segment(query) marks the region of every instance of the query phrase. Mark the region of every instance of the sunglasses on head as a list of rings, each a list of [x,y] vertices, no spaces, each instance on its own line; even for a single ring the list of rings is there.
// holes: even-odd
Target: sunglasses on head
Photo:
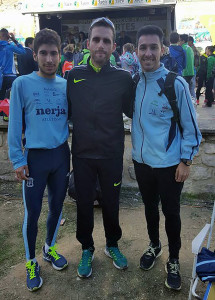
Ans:
[[[108,24],[114,31],[115,29],[115,27],[112,21],[109,19],[105,17],[101,17],[96,19],[91,23],[90,28],[91,28],[96,24],[102,22]]]

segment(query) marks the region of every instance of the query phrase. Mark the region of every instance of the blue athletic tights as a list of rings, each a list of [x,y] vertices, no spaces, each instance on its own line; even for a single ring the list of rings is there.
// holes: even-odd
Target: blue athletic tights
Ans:
[[[29,171],[29,180],[23,182],[23,197],[25,212],[23,226],[23,233],[26,256],[27,260],[35,258],[35,248],[38,226],[38,221],[42,206],[42,202],[44,191],[47,185],[48,191],[48,201],[49,209],[47,221],[47,230],[46,243],[50,246],[54,246],[61,218],[63,202],[66,194],[68,183],[68,175],[70,168],[70,153],[68,143],[66,142],[59,147],[52,149],[29,149],[27,160]]]

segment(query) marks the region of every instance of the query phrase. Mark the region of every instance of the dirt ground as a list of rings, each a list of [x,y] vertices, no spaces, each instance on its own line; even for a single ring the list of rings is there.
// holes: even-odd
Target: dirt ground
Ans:
[[[120,221],[123,232],[123,236],[119,244],[121,250],[128,257],[129,267],[126,271],[117,270],[113,265],[111,260],[104,253],[105,240],[101,212],[101,208],[95,207],[95,220],[94,237],[96,250],[93,265],[93,275],[88,279],[81,280],[77,275],[76,270],[81,254],[81,248],[75,237],[76,204],[67,197],[65,203],[63,216],[66,220],[65,225],[60,227],[58,240],[59,250],[68,260],[69,264],[68,268],[60,272],[53,269],[51,265],[42,260],[41,250],[45,236],[45,223],[47,212],[47,198],[44,199],[44,205],[40,220],[37,247],[37,258],[41,267],[41,275],[43,279],[43,287],[36,292],[32,293],[27,290],[25,282],[26,278],[25,266],[24,249],[22,240],[21,225],[23,217],[23,206],[21,198],[21,186],[17,184],[0,182],[0,270],[0,299],[8,300],[21,299],[53,300],[57,299],[73,300],[98,299],[122,300],[126,299],[141,300],[168,299],[183,300],[188,298],[193,258],[191,251],[191,241],[206,223],[210,221],[213,199],[194,199],[183,197],[181,209],[182,221],[182,248],[180,256],[182,279],[182,290],[178,292],[170,291],[164,285],[165,275],[164,265],[168,257],[167,239],[164,228],[164,219],[161,213],[160,231],[163,253],[156,263],[153,269],[149,271],[144,271],[139,268],[139,260],[143,251],[148,246],[148,240],[144,215],[144,208],[137,190],[123,189],[121,194],[120,215]],[[201,295],[206,286],[199,285]]]

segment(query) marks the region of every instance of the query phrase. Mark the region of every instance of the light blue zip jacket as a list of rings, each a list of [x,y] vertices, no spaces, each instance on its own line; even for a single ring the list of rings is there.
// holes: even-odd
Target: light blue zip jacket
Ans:
[[[188,85],[182,77],[178,76],[175,81],[175,89],[180,116],[180,119],[183,130],[183,135],[182,137],[176,122],[171,120],[173,113],[168,100],[163,93],[160,97],[158,94],[164,86],[164,79],[169,71],[165,69],[162,62],[160,68],[153,72],[140,73],[140,80],[137,86],[135,101],[135,106],[132,123],[132,143],[133,145],[132,156],[134,160],[140,163],[144,163],[154,168],[163,168],[172,166],[180,163],[181,158],[192,160],[194,156],[198,151],[201,139],[201,134],[198,128],[196,117],[189,90]]]
[[[38,76],[36,71],[30,74],[18,77],[13,83],[12,87],[10,105],[10,111],[8,135],[9,157],[12,162],[15,169],[27,164],[27,151],[23,153],[22,144],[22,130],[24,126],[25,130],[24,134],[26,141],[25,148],[26,150],[33,148],[42,149],[51,149],[56,148],[64,143],[67,139],[69,134],[68,127],[68,104],[66,94],[66,80],[60,77],[57,77],[53,79],[48,79]],[[25,125],[23,123],[23,115]]]

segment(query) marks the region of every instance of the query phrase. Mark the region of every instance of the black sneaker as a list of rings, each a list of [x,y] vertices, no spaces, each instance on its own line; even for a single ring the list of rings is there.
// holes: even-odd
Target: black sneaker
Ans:
[[[160,256],[162,254],[161,243],[159,243],[159,246],[154,246],[154,245],[151,241],[149,245],[149,246],[145,252],[143,254],[140,260],[140,268],[144,270],[150,270],[154,265],[156,258]]]
[[[168,289],[180,290],[181,288],[181,284],[180,267],[179,260],[177,259],[169,259],[166,264],[165,266],[165,270],[167,274],[167,278],[165,282],[166,287],[170,288]]]

